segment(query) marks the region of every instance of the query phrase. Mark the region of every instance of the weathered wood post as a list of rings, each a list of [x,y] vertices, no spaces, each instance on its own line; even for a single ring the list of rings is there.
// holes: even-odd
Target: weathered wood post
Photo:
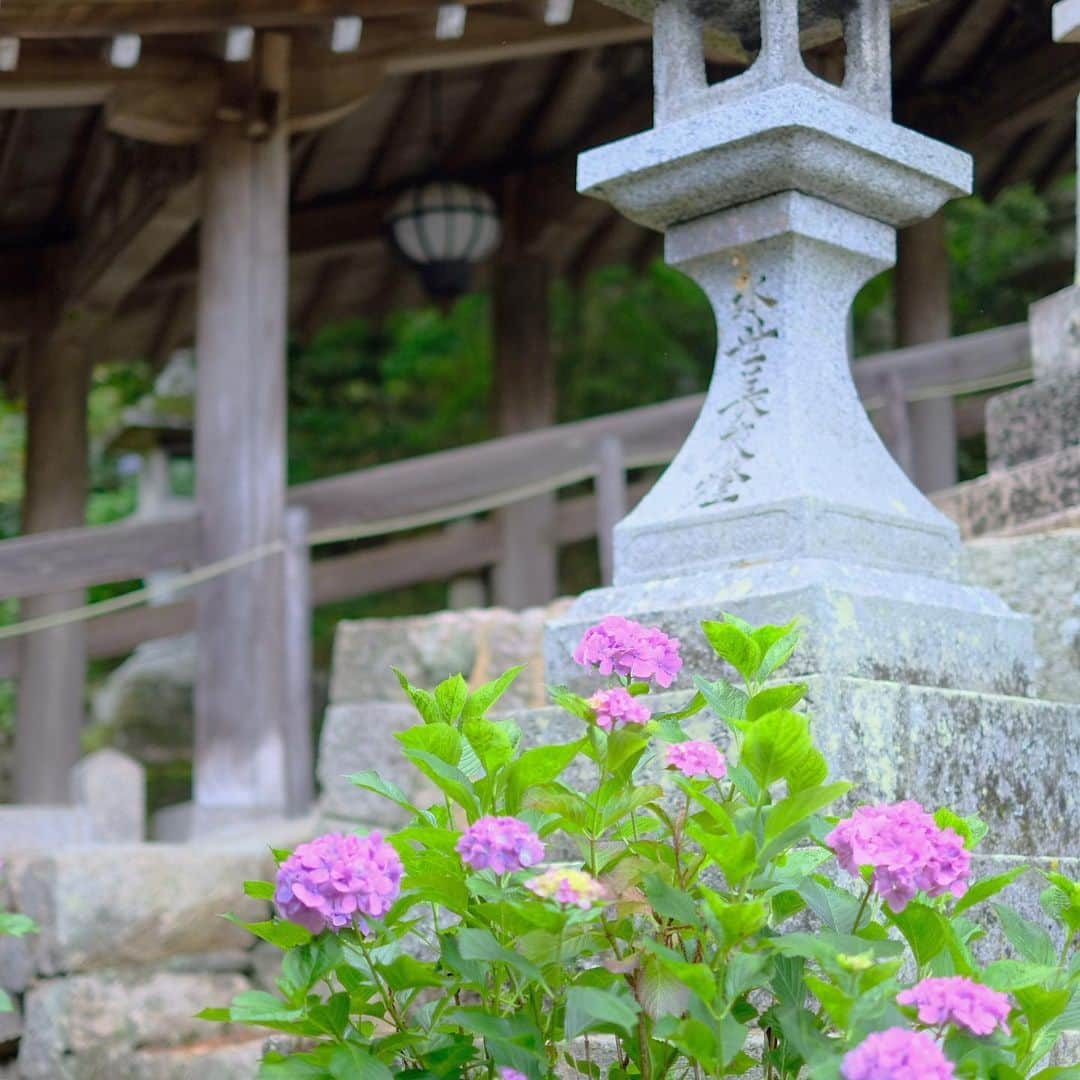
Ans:
[[[31,533],[84,525],[88,480],[87,408],[91,362],[91,339],[63,328],[42,339],[27,367],[27,433],[22,532]],[[37,632],[21,640],[14,772],[16,801],[23,803],[66,803],[69,795],[69,774],[79,758],[85,675],[85,624],[74,623]],[[21,605],[21,617],[27,620],[79,607],[85,602],[85,592],[73,591],[30,598]]]
[[[495,348],[494,410],[498,435],[509,435],[551,425],[555,420],[555,375],[549,337],[549,268],[542,258],[519,255],[500,264],[494,278],[493,313]],[[495,604],[514,609],[549,603],[557,593],[557,542],[555,534],[555,494],[547,493],[514,504],[498,512],[503,552],[493,574]]]
[[[259,811],[282,810],[288,802],[285,764],[290,703],[285,639],[286,343],[287,279],[288,136],[283,122],[287,109],[289,38],[269,33],[259,37],[250,74],[260,79],[236,98],[263,105],[260,131],[249,116],[223,107],[212,124],[205,147],[197,322],[197,382],[195,432],[196,493],[203,524],[203,562],[210,563],[261,548],[272,552],[200,587],[197,605],[198,655],[193,832]]]
[[[928,219],[898,231],[895,295],[898,342],[902,347],[948,339],[951,335],[948,265],[944,213],[940,211]],[[957,482],[957,437],[954,402],[950,397],[911,402],[908,408],[911,430],[912,462],[909,474],[921,491],[939,491]]]

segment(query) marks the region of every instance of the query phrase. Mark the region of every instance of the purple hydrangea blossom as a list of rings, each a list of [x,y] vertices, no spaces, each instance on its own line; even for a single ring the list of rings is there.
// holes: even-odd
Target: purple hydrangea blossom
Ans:
[[[630,724],[644,725],[651,719],[651,711],[647,706],[625,689],[619,687],[598,691],[587,700],[596,715],[597,725],[609,733],[617,724],[626,725]]]
[[[501,1080],[528,1080],[526,1074],[510,1067],[503,1066],[498,1069],[498,1075]]]
[[[525,888],[544,898],[553,899],[562,904],[573,905],[585,910],[589,909],[593,903],[607,898],[607,891],[601,883],[581,870],[552,867],[535,877],[525,882]]]
[[[895,804],[859,807],[851,817],[840,822],[824,840],[834,851],[841,866],[857,877],[861,866],[873,866],[872,886],[885,900],[893,912],[901,912],[920,889],[933,898],[948,893],[960,898],[967,891],[971,868],[971,856],[959,834],[952,829],[939,827],[932,817],[917,802],[906,801]]]
[[[844,1057],[840,1073],[845,1080],[954,1080],[956,1068],[929,1034],[896,1027],[872,1034]]]
[[[665,754],[666,765],[690,778],[710,777],[716,780],[724,778],[728,772],[725,757],[712,743],[701,740],[690,740],[669,745]]]
[[[596,665],[601,676],[615,675],[643,680],[654,679],[660,687],[669,688],[682,667],[678,639],[669,637],[656,627],[647,628],[641,624],[613,614],[587,630],[573,655],[574,661],[584,666]]]
[[[979,1036],[989,1035],[998,1027],[1008,1032],[1007,1018],[1011,1010],[1011,1004],[1007,994],[992,989],[964,976],[927,978],[897,995],[898,1004],[916,1007],[918,1018],[923,1024],[934,1026],[951,1023]]]
[[[355,925],[366,933],[369,927],[363,916],[378,918],[386,914],[400,893],[403,866],[394,848],[376,831],[363,838],[354,834],[326,834],[300,846],[279,866],[274,900],[281,916],[316,934],[327,928],[334,932]]]
[[[481,818],[466,830],[455,847],[465,864],[476,870],[488,868],[499,874],[521,870],[535,865],[543,860],[544,848],[536,833],[525,823],[512,817],[487,816]]]

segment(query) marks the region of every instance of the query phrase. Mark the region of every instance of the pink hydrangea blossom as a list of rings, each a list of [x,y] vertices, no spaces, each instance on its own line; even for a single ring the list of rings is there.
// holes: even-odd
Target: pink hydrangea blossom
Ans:
[[[455,848],[465,864],[476,870],[488,868],[499,874],[521,870],[535,865],[544,859],[544,847],[536,834],[527,824],[512,817],[487,816],[479,819],[462,835]]]
[[[717,780],[724,778],[728,772],[725,757],[712,743],[701,740],[691,740],[668,745],[665,755],[666,766],[675,769],[690,778],[710,777]]]
[[[1008,1032],[1007,1020],[1011,1007],[1008,995],[976,982],[964,976],[926,978],[897,995],[898,1004],[916,1007],[920,1022],[934,1027],[947,1022],[961,1027],[978,1036],[990,1035],[997,1027]]]
[[[644,725],[651,719],[651,712],[647,706],[625,689],[619,687],[596,692],[588,700],[589,707],[595,712],[597,725],[606,731],[612,731],[616,725]]]
[[[363,837],[352,834],[326,834],[300,846],[279,866],[274,900],[281,916],[315,933],[328,929],[334,932],[355,924],[366,933],[369,927],[363,916],[378,918],[386,914],[400,893],[403,866],[394,848],[377,831]]]
[[[825,838],[843,868],[856,877],[863,866],[873,866],[873,887],[885,900],[893,912],[901,912],[920,889],[933,898],[948,893],[960,898],[967,891],[971,868],[971,856],[959,834],[952,829],[939,827],[932,817],[917,802],[905,801],[896,804],[859,807],[851,817],[840,822]]]
[[[501,1080],[528,1080],[526,1074],[510,1067],[503,1067],[498,1068],[498,1075]]]
[[[872,1034],[844,1057],[840,1073],[845,1080],[953,1080],[956,1074],[954,1066],[929,1034],[896,1027]]]
[[[586,911],[595,902],[606,899],[607,891],[602,884],[581,870],[553,867],[524,883],[527,888],[542,898],[554,899],[561,904],[574,905]]]
[[[658,686],[669,688],[682,667],[678,639],[671,638],[656,627],[649,627],[613,614],[587,630],[573,655],[574,661],[584,666],[596,665],[601,676],[615,675],[643,680],[655,679]]]

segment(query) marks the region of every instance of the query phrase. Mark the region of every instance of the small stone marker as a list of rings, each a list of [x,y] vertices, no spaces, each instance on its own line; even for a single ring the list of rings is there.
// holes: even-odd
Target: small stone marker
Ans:
[[[78,811],[87,821],[91,841],[97,843],[128,843],[141,841],[145,834],[145,776],[143,767],[133,759],[119,751],[105,749],[86,755],[71,772],[71,794]]]

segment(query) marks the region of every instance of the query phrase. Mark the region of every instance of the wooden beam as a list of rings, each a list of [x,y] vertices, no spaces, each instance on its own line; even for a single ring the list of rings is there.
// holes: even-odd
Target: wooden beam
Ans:
[[[429,0],[302,0],[234,0],[226,5],[216,0],[6,0],[0,6],[0,33],[25,38],[111,37],[119,33],[153,34],[199,34],[223,31],[237,25],[274,29],[326,25],[342,14],[357,14],[368,20],[433,12],[436,4]],[[491,0],[460,0],[471,5]]]
[[[12,598],[26,597],[50,591],[82,589],[91,585],[136,579],[156,571],[195,564],[199,553],[200,527],[198,515],[194,511],[190,514],[159,521],[61,529],[0,541],[0,595]]]

